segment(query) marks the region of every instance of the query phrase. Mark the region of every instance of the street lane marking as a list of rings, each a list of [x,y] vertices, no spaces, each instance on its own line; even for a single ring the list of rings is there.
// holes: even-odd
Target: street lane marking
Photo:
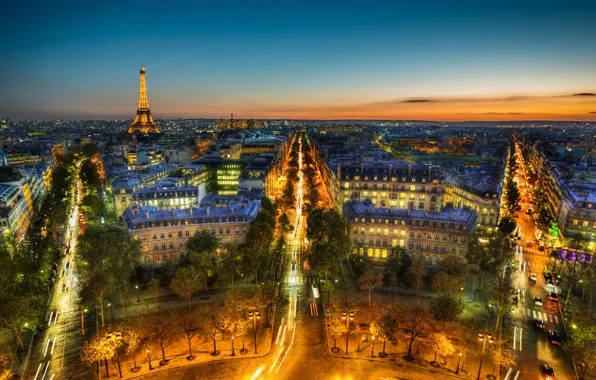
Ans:
[[[536,313],[536,311],[534,310],[532,310],[534,318],[537,318]]]
[[[510,366],[509,370],[506,375],[504,379],[504,380],[508,380],[510,375],[512,371],[512,369]]]
[[[519,348],[521,353],[522,349],[522,340],[523,334],[522,336],[523,330],[523,328],[520,328],[519,341]]]
[[[46,345],[44,353],[44,358],[47,354],[47,353],[50,341],[51,341],[51,337],[48,337],[46,344]]]
[[[520,371],[518,370],[514,378],[514,380],[518,380],[517,379],[520,373]]]
[[[513,350],[516,350],[516,344],[517,330],[517,326],[514,327],[513,346]]]
[[[53,340],[52,347],[50,354],[51,356],[53,353],[56,341],[56,337],[57,339],[56,335]]]
[[[47,366],[46,364],[45,369],[41,378],[41,380],[44,380],[46,374],[49,367],[50,362],[48,359]]]
[[[558,317],[556,315],[554,317],[556,325],[557,324],[559,324]]]
[[[40,371],[43,365],[43,363],[42,361],[39,365],[35,375],[34,380],[37,380],[38,374],[39,376],[39,371]]]

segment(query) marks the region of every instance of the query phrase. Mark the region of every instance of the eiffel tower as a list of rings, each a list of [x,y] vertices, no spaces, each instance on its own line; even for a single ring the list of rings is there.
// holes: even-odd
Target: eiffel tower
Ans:
[[[146,89],[145,74],[145,70],[143,66],[140,69],[140,93],[137,113],[133,121],[128,128],[128,133],[131,134],[136,132],[147,133],[151,132],[160,133],[152,117],[148,102]]]

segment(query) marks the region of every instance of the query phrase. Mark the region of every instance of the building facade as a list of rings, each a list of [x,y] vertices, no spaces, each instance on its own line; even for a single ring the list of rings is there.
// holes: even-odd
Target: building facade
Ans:
[[[393,247],[401,247],[407,249],[410,253],[421,254],[425,256],[428,264],[435,264],[437,259],[448,254],[466,254],[468,241],[474,231],[476,223],[476,213],[463,209],[449,209],[439,212],[409,209],[405,210],[383,207],[374,207],[370,202],[346,202],[344,206],[343,214],[349,225],[349,234],[352,241],[355,253],[366,255],[374,259],[385,260],[390,254]]]
[[[260,208],[260,201],[240,201],[238,202],[229,202],[227,206],[214,208],[208,207],[192,207],[187,209],[159,210],[153,206],[135,206],[125,209],[123,216],[124,224],[132,239],[140,241],[142,254],[141,265],[157,265],[169,260],[174,261],[184,258],[186,241],[198,231],[207,231],[215,234],[222,243],[243,244],[251,222],[255,218]]]

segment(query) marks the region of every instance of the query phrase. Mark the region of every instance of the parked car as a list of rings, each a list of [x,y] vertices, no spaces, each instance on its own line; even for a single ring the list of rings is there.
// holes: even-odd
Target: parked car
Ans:
[[[534,304],[538,306],[542,306],[543,305],[541,297],[535,297],[534,302]]]
[[[539,319],[535,319],[537,320],[534,320],[534,324],[536,328],[540,329],[544,329],[544,321]]]
[[[553,345],[563,346],[562,345],[562,341],[560,335],[553,330],[549,330],[548,332],[549,342]]]
[[[537,280],[537,278],[536,273],[530,273],[529,278],[529,280],[536,282]]]
[[[549,292],[548,299],[554,302],[558,302],[558,297],[556,293],[557,292]]]
[[[549,364],[545,363],[541,366],[541,371],[545,379],[550,380],[554,380],[555,378],[554,370],[553,369]]]

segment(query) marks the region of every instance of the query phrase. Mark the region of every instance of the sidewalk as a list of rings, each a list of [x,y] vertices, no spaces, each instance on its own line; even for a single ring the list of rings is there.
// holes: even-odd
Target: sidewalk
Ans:
[[[374,345],[374,356],[371,356],[373,341],[368,327],[374,316],[378,312],[379,306],[393,303],[394,295],[388,292],[386,294],[374,293],[372,298],[373,304],[369,309],[367,294],[364,292],[356,294],[342,291],[336,291],[337,306],[331,313],[327,313],[327,325],[332,321],[342,321],[342,306],[345,299],[356,306],[354,323],[360,326],[360,332],[357,336],[352,335],[348,336],[348,354],[346,354],[346,338],[344,334],[337,341],[337,351],[333,352],[334,341],[327,330],[327,338],[330,353],[335,357],[347,359],[355,359],[393,363],[399,366],[416,368],[431,372],[437,376],[449,376],[455,378],[468,378],[472,376],[476,377],[479,366],[480,355],[464,354],[460,362],[460,374],[455,374],[459,357],[457,353],[445,359],[439,355],[436,360],[441,364],[436,367],[430,364],[434,359],[434,353],[427,339],[417,338],[414,342],[412,353],[415,359],[411,362],[404,359],[408,351],[409,337],[406,333],[400,333],[395,344],[387,340],[385,350],[387,357],[383,358],[378,355],[383,351],[383,341],[375,340]],[[475,337],[476,332],[482,329],[486,315],[471,313],[476,324],[463,331],[458,323],[450,323],[446,325],[446,331],[453,336],[452,340],[456,347],[461,347],[461,342],[468,341],[470,346],[479,351]],[[492,374],[493,366],[486,352],[482,369],[482,379]],[[399,304],[417,302],[415,295],[399,294],[397,300]],[[424,297],[421,302],[428,303],[428,298]]]

